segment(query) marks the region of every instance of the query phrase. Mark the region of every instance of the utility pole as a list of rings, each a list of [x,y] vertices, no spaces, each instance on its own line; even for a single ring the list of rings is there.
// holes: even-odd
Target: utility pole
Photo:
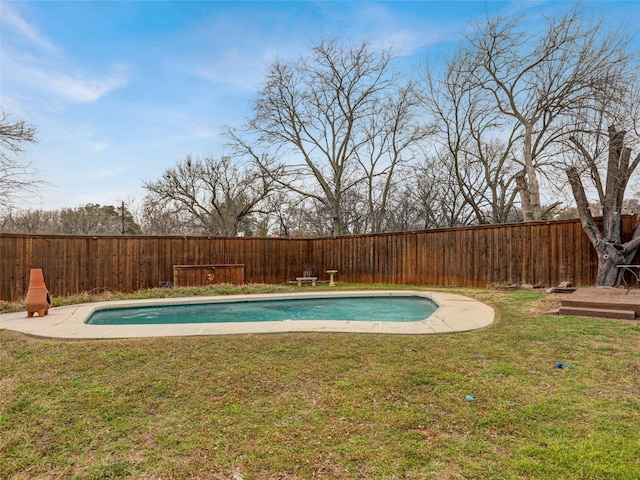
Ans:
[[[122,201],[121,206],[121,234],[124,235],[125,233],[125,205],[124,201]]]

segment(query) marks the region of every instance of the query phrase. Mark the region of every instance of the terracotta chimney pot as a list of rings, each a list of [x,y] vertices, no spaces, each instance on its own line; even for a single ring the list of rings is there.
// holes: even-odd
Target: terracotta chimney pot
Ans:
[[[29,318],[33,316],[37,311],[39,317],[42,317],[48,314],[48,311],[52,304],[51,298],[45,283],[42,269],[31,269],[29,287],[24,302],[27,312]]]

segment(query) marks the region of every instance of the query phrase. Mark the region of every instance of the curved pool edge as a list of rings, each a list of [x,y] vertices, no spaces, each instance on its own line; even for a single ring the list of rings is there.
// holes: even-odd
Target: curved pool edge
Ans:
[[[474,299],[457,294],[442,292],[407,290],[373,290],[369,291],[309,292],[274,294],[228,295],[201,297],[188,297],[100,302],[51,308],[47,316],[27,318],[25,311],[0,315],[0,329],[6,329],[40,337],[67,339],[104,339],[211,335],[310,332],[333,332],[423,335],[427,334],[450,333],[474,330],[486,327],[493,323],[496,314],[492,308]],[[210,323],[130,325],[90,325],[83,322],[95,311],[107,309],[148,306],[188,304],[215,303],[245,300],[291,299],[316,297],[381,296],[419,296],[433,300],[438,306],[437,310],[425,320],[413,322],[329,321],[288,321],[266,322]]]

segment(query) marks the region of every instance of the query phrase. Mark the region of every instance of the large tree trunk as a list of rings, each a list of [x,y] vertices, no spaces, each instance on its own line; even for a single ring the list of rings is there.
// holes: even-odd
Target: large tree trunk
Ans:
[[[621,280],[621,270],[616,266],[627,263],[625,257],[617,244],[606,243],[602,243],[596,249],[598,256],[598,268],[596,280],[596,286],[615,286],[619,284]]]
[[[623,147],[625,132],[617,132],[614,127],[609,127],[609,155],[607,167],[607,186],[603,203],[603,228],[599,229],[590,211],[588,202],[579,172],[576,167],[569,167],[566,172],[572,188],[578,211],[584,230],[595,249],[598,256],[598,269],[596,281],[596,286],[605,286],[610,287],[617,286],[621,280],[621,273],[617,266],[630,263],[635,256],[636,251],[640,244],[640,218],[631,239],[622,244],[621,224],[622,201],[628,180],[640,161],[640,155],[630,164],[630,150]],[[578,144],[577,140],[571,139],[574,143]]]
[[[521,205],[523,216],[523,221],[527,222],[529,221],[533,221],[533,214],[531,200],[531,194],[528,185],[525,172],[524,170],[517,173],[515,177],[516,183],[518,188],[518,192],[521,199]]]
[[[540,221],[542,218],[542,213],[540,197],[540,188],[533,161],[532,134],[533,127],[530,123],[526,123],[525,127],[523,153],[524,163],[524,170],[516,176],[516,180],[521,198],[523,214],[523,219],[525,222],[532,221]]]

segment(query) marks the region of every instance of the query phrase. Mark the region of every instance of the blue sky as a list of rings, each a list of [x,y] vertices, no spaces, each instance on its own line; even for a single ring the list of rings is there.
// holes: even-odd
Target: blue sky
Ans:
[[[225,146],[219,132],[224,125],[239,126],[251,115],[251,104],[273,59],[295,60],[322,36],[393,47],[401,55],[397,63],[408,75],[417,76],[428,55],[432,63],[453,50],[469,23],[488,15],[524,14],[531,22],[532,30],[541,16],[570,8],[574,2],[525,1],[439,1],[284,1],[224,2],[220,1],[176,2],[80,1],[1,1],[0,6],[0,104],[13,120],[23,119],[38,129],[38,144],[29,146],[25,157],[39,172],[39,177],[51,183],[41,188],[41,198],[33,197],[21,207],[52,209],[95,203],[113,205],[132,200],[139,205],[144,197],[143,180],[154,180],[186,156],[222,155]],[[639,23],[640,2],[636,1],[584,2],[585,11],[613,23],[625,19],[632,25]]]

